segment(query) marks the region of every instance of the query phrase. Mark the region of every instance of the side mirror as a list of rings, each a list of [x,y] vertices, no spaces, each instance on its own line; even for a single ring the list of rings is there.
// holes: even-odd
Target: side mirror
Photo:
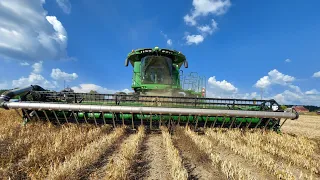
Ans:
[[[188,61],[186,59],[184,62],[184,67],[187,68],[188,68]]]
[[[125,61],[125,66],[127,67],[129,64],[129,60],[127,58]]]

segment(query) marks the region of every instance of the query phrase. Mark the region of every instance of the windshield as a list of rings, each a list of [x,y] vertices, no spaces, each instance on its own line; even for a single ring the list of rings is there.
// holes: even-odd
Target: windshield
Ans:
[[[172,84],[172,61],[170,58],[161,56],[147,56],[141,59],[141,75],[143,83],[152,84],[156,84],[154,83],[161,84]]]

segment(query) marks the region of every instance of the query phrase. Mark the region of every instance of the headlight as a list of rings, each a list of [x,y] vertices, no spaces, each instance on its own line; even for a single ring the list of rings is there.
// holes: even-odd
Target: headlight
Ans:
[[[273,111],[277,111],[279,108],[279,106],[277,105],[272,105],[272,109]]]

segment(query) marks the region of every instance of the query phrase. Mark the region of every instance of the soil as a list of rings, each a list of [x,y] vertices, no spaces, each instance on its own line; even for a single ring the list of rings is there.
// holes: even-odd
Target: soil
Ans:
[[[182,131],[183,130],[177,130],[173,139],[177,149],[178,149],[183,160],[183,162],[185,166],[189,173],[189,179],[201,179],[205,180],[218,179],[224,180],[222,179],[227,179],[219,170],[212,166],[211,161],[206,153],[199,149],[194,142],[185,135]]]
[[[170,171],[170,167],[167,162],[167,158],[165,148],[163,144],[163,141],[161,133],[155,133],[157,134],[150,133],[152,134],[149,134],[145,144],[146,146],[146,150],[144,153],[145,159],[148,159],[149,163],[149,166],[147,174],[145,178],[143,179],[151,180],[160,179],[164,180],[168,179],[172,179],[171,176]]]

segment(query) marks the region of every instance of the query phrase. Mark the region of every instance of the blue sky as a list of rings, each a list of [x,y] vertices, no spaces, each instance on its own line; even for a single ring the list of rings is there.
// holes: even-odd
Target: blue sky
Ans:
[[[263,98],[273,98],[281,103],[290,104],[305,104],[320,105],[320,20],[319,1],[311,0],[307,2],[300,0],[293,1],[289,0],[250,1],[246,0],[179,0],[171,1],[167,0],[155,2],[145,0],[127,1],[91,0],[1,0],[0,5],[0,70],[3,74],[0,78],[0,88],[11,88],[35,84],[39,84],[47,88],[58,90],[62,89],[64,80],[78,92],[86,92],[93,90],[103,93],[112,93],[118,91],[128,91],[131,85],[132,67],[124,67],[124,61],[127,55],[132,49],[157,46],[176,49],[185,54],[189,62],[189,69],[182,69],[186,72],[197,72],[206,77],[208,85],[207,96],[215,97],[259,98],[263,88]]]

